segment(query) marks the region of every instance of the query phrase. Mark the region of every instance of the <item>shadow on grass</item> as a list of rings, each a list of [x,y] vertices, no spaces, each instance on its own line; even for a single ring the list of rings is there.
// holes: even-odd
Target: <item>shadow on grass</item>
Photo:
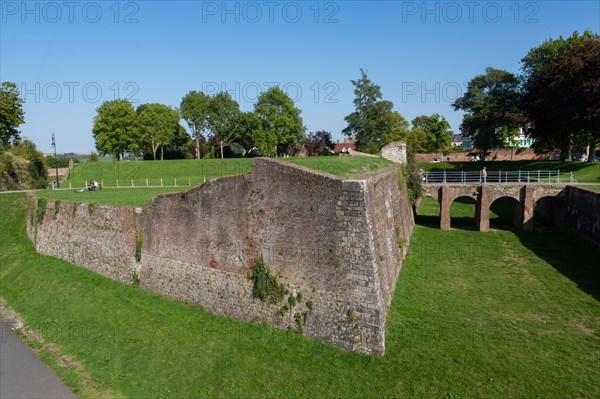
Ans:
[[[430,227],[439,228],[440,226],[440,216],[418,215],[418,213],[415,217],[415,223],[419,225]]]
[[[574,235],[560,231],[551,231],[542,233],[531,233],[515,232],[523,245],[551,265],[558,271],[575,283],[582,290],[591,295],[598,301],[600,301],[600,264],[597,259],[600,259],[600,249],[593,245]]]

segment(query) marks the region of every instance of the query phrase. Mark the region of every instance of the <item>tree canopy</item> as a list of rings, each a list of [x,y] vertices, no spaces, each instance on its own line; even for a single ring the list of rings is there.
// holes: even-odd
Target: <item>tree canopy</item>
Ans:
[[[475,76],[469,83],[465,94],[454,102],[451,106],[456,110],[461,110],[465,112],[461,126],[463,133],[473,138],[474,146],[485,154],[490,148],[504,147],[506,143],[505,133],[510,132],[514,133],[525,122],[520,107],[519,81],[516,76],[509,72],[488,67],[485,74]]]
[[[596,159],[593,152],[597,143],[600,139],[600,37],[587,32],[582,37],[576,33],[567,39],[549,40],[537,48],[532,49],[523,61],[524,72],[529,72],[523,86],[523,98],[522,107],[529,121],[528,131],[538,142],[539,147],[548,149],[557,147],[561,149],[561,159],[571,160],[571,145],[576,144],[589,147],[593,153],[587,159],[592,162]]]
[[[130,150],[131,146],[135,141],[137,133],[136,112],[132,104],[128,100],[117,99],[119,100],[106,101],[97,108],[97,114],[94,119],[92,133],[96,143],[97,150],[102,154],[110,154],[122,160],[126,151]]]
[[[291,98],[278,87],[272,87],[260,95],[254,109],[261,122],[260,129],[254,132],[254,136],[255,146],[261,150],[262,154],[267,155],[274,155],[279,153],[292,154],[299,150],[306,129],[300,116],[301,112],[295,105]]]
[[[23,101],[16,84],[9,82],[3,82],[0,87],[0,152],[14,142],[18,142],[20,138],[19,126],[24,123],[24,112],[22,108]]]
[[[209,116],[210,111],[211,97],[202,92],[190,91],[187,95],[183,97],[180,106],[180,111],[182,118],[186,121],[196,143],[196,159],[200,159],[202,155],[201,152],[201,141],[206,140],[205,132],[208,128]]]
[[[355,87],[354,92],[356,96],[354,100],[355,111],[347,116],[344,120],[349,124],[342,130],[343,134],[349,137],[355,136],[357,142],[357,150],[375,154],[379,152],[382,147],[391,142],[404,139],[408,136],[408,121],[399,113],[393,110],[393,103],[382,99],[381,88],[369,80],[366,73],[361,69],[361,79],[350,81]]]
[[[209,115],[208,126],[220,148],[220,154],[223,159],[223,151],[224,147],[233,143],[240,134],[241,113],[237,102],[231,98],[230,94],[226,92],[218,92],[212,99],[209,108]]]
[[[332,152],[333,142],[331,133],[326,131],[318,131],[316,132],[312,132],[307,135],[304,141],[304,148],[309,156],[318,155],[330,155]]]
[[[436,113],[430,116],[422,115],[415,118],[412,122],[413,128],[409,137],[413,143],[409,143],[409,147],[416,146],[425,147],[421,149],[427,152],[447,151],[451,146],[452,138],[452,132],[450,129],[450,125],[444,117]],[[417,141],[422,139],[422,142]]]
[[[176,131],[179,127],[179,113],[172,108],[163,104],[153,103],[151,104],[143,104],[138,107],[137,112],[137,127],[139,130],[139,136],[142,142],[150,146],[153,155],[153,159],[156,160],[156,155],[158,148],[163,146],[174,138]],[[161,160],[164,159],[163,152],[161,150]]]

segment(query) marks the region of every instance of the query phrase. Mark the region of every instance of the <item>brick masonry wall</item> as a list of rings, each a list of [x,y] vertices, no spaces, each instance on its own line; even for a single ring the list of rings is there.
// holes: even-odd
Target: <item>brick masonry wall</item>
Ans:
[[[586,189],[573,186],[569,186],[566,191],[566,196],[562,197],[566,202],[566,217],[562,220],[566,220],[570,229],[575,231],[582,235],[600,247],[600,193]]]
[[[533,149],[530,148],[518,151],[516,149],[514,152],[509,149],[490,150],[486,159],[489,161],[524,160],[547,160],[558,159],[559,155],[557,151],[549,153],[540,154],[536,154]],[[420,153],[415,155],[415,159],[420,162],[448,161],[453,162],[470,162],[477,156],[481,154],[476,150],[470,151],[460,151],[445,153]]]
[[[61,257],[121,281],[130,282],[134,271],[138,271],[141,286],[176,300],[192,303],[216,314],[247,321],[260,322],[280,328],[299,328],[310,337],[363,353],[382,355],[385,351],[385,322],[402,262],[409,242],[413,224],[412,214],[405,190],[399,190],[397,169],[393,168],[371,174],[356,180],[345,180],[290,164],[268,159],[256,159],[252,174],[218,179],[186,192],[158,196],[145,205],[138,216],[134,208],[97,206],[90,217],[87,205],[74,206],[63,203],[57,218],[50,217],[52,204],[33,238],[41,252]],[[302,291],[304,301],[282,316],[279,312],[288,297],[273,305],[253,297],[250,276],[256,256],[262,256],[273,274],[294,295]],[[79,257],[61,249],[60,237],[65,237],[86,249]],[[141,263],[135,263],[135,241],[138,230],[144,235]],[[301,315],[300,327],[294,319],[296,313]],[[107,254],[113,257],[104,263],[101,258]],[[306,305],[312,301],[312,310]]]
[[[40,224],[31,223],[35,218],[37,207],[37,202],[31,201],[28,220],[28,234],[34,243],[38,252],[64,259],[87,268],[98,273],[122,282],[129,283],[133,282],[133,274],[136,269],[135,255],[136,235],[136,216],[134,208],[117,206],[81,204],[65,201],[60,202],[59,207],[55,201],[48,201],[43,219]]]

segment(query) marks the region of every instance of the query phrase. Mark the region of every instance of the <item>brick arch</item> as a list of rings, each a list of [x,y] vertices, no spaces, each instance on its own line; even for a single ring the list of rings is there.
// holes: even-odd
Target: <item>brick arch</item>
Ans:
[[[535,203],[540,199],[544,197],[561,197],[566,189],[566,186],[544,185],[534,186],[532,190],[532,198]]]
[[[524,214],[523,213],[524,206],[523,202],[521,198],[516,198],[512,195],[505,195],[503,196],[499,196],[489,200],[489,210],[491,210],[493,203],[501,199],[506,198],[512,199],[514,202],[512,220],[513,225],[519,229],[523,227]]]
[[[500,198],[508,197],[514,199],[521,204],[522,200],[522,194],[523,186],[509,186],[511,187],[503,186],[487,186],[486,190],[488,194],[488,202],[490,206],[496,200]]]

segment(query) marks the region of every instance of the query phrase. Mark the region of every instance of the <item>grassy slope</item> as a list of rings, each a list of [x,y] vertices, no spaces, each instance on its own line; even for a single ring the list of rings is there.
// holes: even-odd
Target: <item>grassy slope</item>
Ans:
[[[85,187],[85,182],[93,179],[104,182],[106,186],[116,185],[116,176],[119,176],[120,185],[130,186],[132,178],[135,185],[145,185],[148,178],[148,185],[160,185],[161,176],[165,187],[159,188],[154,187],[105,189],[99,191],[78,193],[73,190],[40,191],[36,195],[47,199],[102,203],[110,204],[140,206],[156,195],[169,192],[184,191],[191,187],[186,185],[191,181],[191,186],[196,186],[207,180],[219,177],[250,172],[252,167],[252,159],[227,159],[223,160],[204,160],[152,161],[111,163],[107,162],[87,164],[83,164],[76,166],[72,175],[72,187]],[[281,159],[289,162],[336,175],[342,177],[346,177],[392,165],[390,161],[381,158],[361,157],[312,157],[310,158],[289,158]],[[178,187],[172,186],[176,177]]]
[[[123,285],[57,259],[36,255],[24,231],[23,195],[0,196],[0,237],[3,245],[0,260],[1,295],[29,322],[45,333],[61,350],[83,364],[100,391],[110,388],[129,397],[394,397],[442,398],[593,397],[600,395],[600,343],[598,271],[593,269],[600,252],[573,238],[558,233],[518,236],[506,231],[486,233],[460,230],[444,231],[416,226],[409,255],[400,276],[387,325],[387,352],[384,358],[373,358],[337,349],[299,335],[213,316],[199,309],[171,301],[135,287]],[[86,384],[68,368],[58,366],[46,350],[41,354],[76,391]],[[572,274],[572,281],[557,270]]]
[[[39,191],[34,194],[38,197],[55,200],[61,200],[72,201],[82,203],[97,203],[117,205],[136,206],[141,206],[155,196],[161,194],[189,190],[187,186],[183,187],[179,186],[178,187],[148,188],[108,188],[92,192],[75,192],[72,190]]]
[[[176,160],[154,161],[137,161],[83,163],[76,165],[69,179],[73,187],[84,187],[86,181],[96,180],[104,182],[107,187],[116,186],[118,180],[120,186],[131,186],[131,179],[136,186],[145,186],[148,178],[148,185],[159,186],[161,177],[164,185],[173,185],[175,177],[179,185],[187,184],[191,178],[191,185],[196,186],[207,180],[230,175],[247,173],[251,171],[252,159],[229,159],[221,160],[213,159],[211,160]]]
[[[365,173],[395,164],[390,161],[380,158],[361,156],[340,157],[330,156],[319,156],[315,157],[307,157],[285,158],[281,160],[310,168],[323,172],[329,173],[341,177],[348,177]]]

